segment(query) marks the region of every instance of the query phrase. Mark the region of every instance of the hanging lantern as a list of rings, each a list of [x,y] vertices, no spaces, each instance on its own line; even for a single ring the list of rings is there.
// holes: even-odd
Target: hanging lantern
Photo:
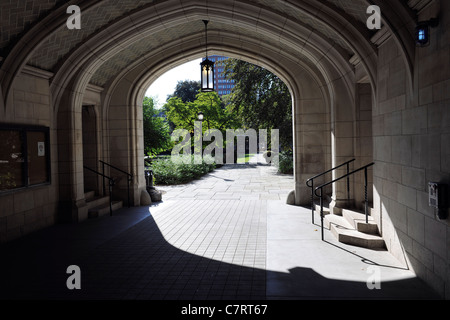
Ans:
[[[209,21],[205,20],[203,20],[205,27],[206,49],[206,57],[201,63],[201,91],[204,92],[209,92],[214,91],[214,62],[208,59],[208,55],[207,34],[207,25]]]
[[[204,92],[209,92],[214,91],[214,62],[206,58],[201,64],[201,91]]]

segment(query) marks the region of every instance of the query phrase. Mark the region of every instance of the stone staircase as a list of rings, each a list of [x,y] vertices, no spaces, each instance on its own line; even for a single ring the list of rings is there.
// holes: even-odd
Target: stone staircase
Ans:
[[[85,193],[85,197],[86,203],[88,207],[88,218],[96,218],[105,215],[110,214],[110,196],[96,196],[95,191],[90,191]],[[112,206],[112,211],[115,211],[123,207],[123,201],[113,201]]]
[[[351,245],[372,249],[385,249],[386,247],[384,240],[379,234],[378,226],[374,219],[369,215],[367,224],[366,221],[365,214],[354,210],[347,209],[333,210],[337,212],[332,214],[328,208],[324,208],[324,228],[329,229],[339,242]],[[316,206],[316,212],[320,215],[320,206]]]

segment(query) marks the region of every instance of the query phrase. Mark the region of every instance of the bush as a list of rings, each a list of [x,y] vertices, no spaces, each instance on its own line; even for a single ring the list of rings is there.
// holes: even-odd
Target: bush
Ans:
[[[280,173],[287,174],[292,174],[293,172],[293,155],[292,151],[284,151],[279,153],[278,169]]]
[[[215,169],[215,164],[212,158],[211,159],[204,157],[201,164],[194,164],[194,160],[193,156],[190,156],[190,161],[182,161],[174,161],[170,158],[157,160],[152,162],[152,168],[156,185],[173,185],[186,183],[199,178]]]

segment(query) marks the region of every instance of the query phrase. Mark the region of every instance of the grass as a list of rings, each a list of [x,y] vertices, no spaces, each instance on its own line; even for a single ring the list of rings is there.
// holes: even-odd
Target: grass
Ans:
[[[237,163],[248,163],[250,160],[255,154],[245,154],[245,155],[238,158],[237,159]]]

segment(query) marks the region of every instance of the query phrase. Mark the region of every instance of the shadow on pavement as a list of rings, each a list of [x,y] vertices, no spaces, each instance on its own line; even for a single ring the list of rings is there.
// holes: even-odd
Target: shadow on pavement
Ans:
[[[179,249],[171,245],[165,240],[152,216],[141,209],[130,221],[129,209],[113,217],[105,217],[75,225],[57,225],[0,247],[2,262],[0,268],[0,299],[77,300],[141,299],[150,300],[250,300],[285,299],[437,299],[429,292],[425,291],[419,296],[409,296],[410,289],[417,285],[417,281],[407,280],[384,283],[382,290],[368,290],[366,283],[335,280],[324,278],[313,270],[304,268],[293,268],[287,273],[274,272],[226,263],[202,257]],[[69,265],[78,265],[81,270],[81,290],[69,290],[65,284],[70,275],[66,271]],[[266,291],[270,291],[272,296],[266,297]]]

